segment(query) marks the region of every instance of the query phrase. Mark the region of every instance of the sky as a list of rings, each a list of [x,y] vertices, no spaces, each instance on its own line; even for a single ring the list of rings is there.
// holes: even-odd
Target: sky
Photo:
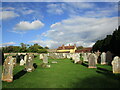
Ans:
[[[106,35],[112,34],[112,33],[118,26],[118,2],[2,2],[2,6],[0,9],[0,15],[1,15],[0,19],[2,22],[2,42],[0,45],[7,46],[12,45],[17,46],[21,44],[19,43],[23,43],[32,45],[36,43],[44,47],[47,46],[50,48],[57,48],[63,44],[65,45],[72,44],[70,45],[76,44],[77,46],[92,47],[95,43],[98,40],[102,39],[106,37]]]

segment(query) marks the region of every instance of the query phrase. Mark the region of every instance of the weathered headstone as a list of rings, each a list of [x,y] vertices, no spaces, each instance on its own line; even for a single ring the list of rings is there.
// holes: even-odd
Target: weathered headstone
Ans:
[[[26,65],[27,57],[27,53],[24,57],[24,61]]]
[[[113,73],[120,73],[120,59],[117,55],[116,58],[115,56],[112,62]]]
[[[21,66],[23,66],[25,63],[26,62],[22,59],[21,58],[20,65]]]
[[[57,61],[53,61],[50,63],[57,63]]]
[[[98,64],[98,57],[95,53],[94,55],[96,64]]]
[[[76,63],[80,61],[80,56],[77,54],[75,54],[74,61],[74,63]]]
[[[104,51],[101,55],[101,65],[102,65],[106,64],[106,53]]]
[[[110,65],[113,59],[112,58],[112,53],[109,51],[107,51],[106,54],[106,60],[107,64],[109,64]]]
[[[89,55],[88,64],[89,65],[88,68],[96,68],[96,64],[95,57],[94,53],[93,53]]]
[[[26,65],[25,68],[27,72],[32,72],[34,69],[33,64],[33,60],[34,56],[32,54],[28,54],[27,57]]]
[[[84,62],[88,62],[88,59],[86,53],[84,53],[83,56],[83,60]]]
[[[48,58],[47,54],[44,54],[43,59],[43,63],[48,63]]]
[[[40,59],[43,60],[43,54],[40,54]]]
[[[16,57],[15,59],[14,57],[13,62],[14,68],[16,65]]]
[[[4,62],[3,69],[2,77],[2,81],[11,82],[13,81],[13,60],[12,56],[8,56],[5,60]]]

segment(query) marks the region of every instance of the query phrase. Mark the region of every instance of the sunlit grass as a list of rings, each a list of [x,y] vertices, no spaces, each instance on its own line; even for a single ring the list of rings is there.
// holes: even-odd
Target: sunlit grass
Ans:
[[[79,64],[75,64],[70,61],[72,60],[66,59],[57,59],[53,61],[57,61],[59,63],[53,64],[50,62],[54,60],[52,59],[50,59],[48,64],[52,66],[49,68],[42,68],[40,65],[42,64],[42,60],[39,59],[39,56],[38,56],[34,58],[34,63],[36,63],[37,67],[34,72],[28,73],[23,73],[22,71],[24,68],[24,66],[21,66],[17,65],[14,69],[14,76],[16,76],[16,74],[20,73],[20,76],[11,83],[3,82],[3,88],[108,88],[116,87],[118,88],[120,84],[120,75],[116,75],[112,74],[112,70],[111,66],[105,65],[97,65],[98,68],[96,69],[89,69],[85,66]]]

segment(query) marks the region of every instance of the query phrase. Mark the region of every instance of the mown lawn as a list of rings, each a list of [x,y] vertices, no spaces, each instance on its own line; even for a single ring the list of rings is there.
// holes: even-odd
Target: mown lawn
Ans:
[[[119,88],[120,86],[120,75],[116,75],[112,74],[112,70],[111,66],[103,65],[97,65],[98,68],[96,69],[88,69],[87,67],[87,63],[83,65],[77,64],[72,63],[71,60],[67,59],[62,59],[54,60],[58,62],[59,63],[53,64],[51,63],[52,59],[49,60],[49,64],[52,66],[49,68],[43,68],[39,65],[43,62],[40,59],[39,61],[39,57],[37,57],[34,59],[34,63],[36,63],[36,67],[35,71],[31,72],[32,73],[27,73],[23,71],[24,67],[25,66],[21,66],[17,65],[14,69],[14,81],[11,83],[3,82],[2,85],[3,88]]]

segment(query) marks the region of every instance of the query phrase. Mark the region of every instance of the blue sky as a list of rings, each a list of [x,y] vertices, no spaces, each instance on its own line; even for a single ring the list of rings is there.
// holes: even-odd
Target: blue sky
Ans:
[[[47,46],[51,48],[57,48],[57,47],[62,45],[63,44],[67,45],[70,44],[77,44],[77,47],[81,45],[87,47],[91,47],[95,42],[97,40],[104,38],[107,34],[111,34],[118,25],[118,3],[116,2],[65,2],[4,2],[3,1],[2,6],[0,13],[2,13],[2,17],[0,17],[2,21],[2,45],[19,45],[20,43],[31,44],[37,43],[44,47]]]

